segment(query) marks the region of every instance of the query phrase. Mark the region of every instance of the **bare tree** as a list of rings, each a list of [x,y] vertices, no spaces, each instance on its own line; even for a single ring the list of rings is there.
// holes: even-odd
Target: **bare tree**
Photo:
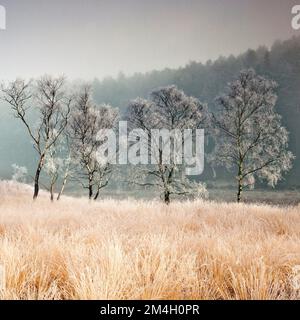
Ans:
[[[97,107],[93,105],[90,88],[86,87],[77,97],[74,110],[71,117],[68,131],[71,140],[72,154],[72,158],[78,163],[78,167],[76,175],[79,181],[84,188],[88,189],[89,195],[89,199],[97,200],[101,189],[107,186],[112,170],[112,165],[108,162],[104,164],[100,163],[97,158],[97,150],[101,144],[101,140],[98,135],[99,131],[101,130],[114,128],[118,116],[118,112],[108,105],[104,105]]]
[[[151,165],[145,165],[148,161],[144,163],[138,163],[134,166],[132,178],[130,182],[143,187],[153,187],[160,190],[161,196],[165,203],[169,205],[172,195],[183,196],[195,196],[199,197],[206,196],[207,192],[204,184],[192,181],[186,177],[185,170],[185,164],[182,158],[182,150],[184,145],[183,132],[186,128],[190,130],[203,128],[207,117],[207,108],[195,98],[186,96],[183,91],[178,90],[175,86],[169,86],[153,91],[150,96],[150,100],[144,100],[139,98],[130,102],[127,112],[127,119],[131,130],[142,129],[146,133],[146,137],[137,137],[141,147],[139,151],[139,157],[151,158]],[[164,141],[158,136],[153,134],[154,130],[159,135],[158,131],[162,132],[166,130],[170,133],[170,137]],[[169,159],[165,161],[165,150],[169,151]]]
[[[277,98],[275,91],[277,85],[274,81],[266,79],[256,74],[254,70],[250,69],[241,72],[238,79],[230,84],[228,93],[218,98],[217,101],[220,108],[219,112],[213,115],[212,120],[215,132],[216,142],[216,146],[212,158],[213,162],[217,165],[225,165],[227,168],[236,172],[237,185],[238,189],[237,194],[237,201],[240,202],[242,197],[242,192],[244,187],[254,187],[256,178],[267,181],[271,186],[275,186],[280,179],[282,179],[282,174],[292,168],[293,154],[287,150],[288,146],[288,132],[281,124],[281,118],[274,110]]]
[[[37,152],[39,157],[37,167],[34,178],[34,193],[33,198],[36,199],[39,193],[39,182],[42,169],[43,169],[45,158],[50,149],[56,142],[66,128],[70,111],[70,107],[72,99],[68,97],[65,91],[65,80],[63,77],[55,78],[49,76],[45,76],[33,83],[18,79],[2,88],[4,95],[4,100],[10,104],[16,118],[20,119],[26,127],[30,137],[32,139],[34,148]],[[35,125],[31,124],[28,118],[28,111],[34,108],[37,113],[38,117]]]

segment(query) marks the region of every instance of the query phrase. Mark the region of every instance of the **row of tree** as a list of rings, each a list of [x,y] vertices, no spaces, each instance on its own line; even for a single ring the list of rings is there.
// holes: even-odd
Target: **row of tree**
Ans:
[[[93,84],[95,102],[105,102],[120,108],[121,112],[125,111],[129,101],[137,96],[146,98],[154,88],[174,84],[188,95],[193,96],[207,103],[211,112],[216,112],[215,97],[224,91],[224,84],[234,81],[240,70],[252,68],[259,74],[264,75],[278,83],[278,99],[275,109],[282,117],[282,124],[289,130],[289,148],[296,156],[293,167],[277,187],[284,188],[291,188],[300,187],[299,179],[300,175],[300,151],[299,144],[300,128],[299,124],[300,119],[300,36],[282,41],[276,41],[271,47],[261,46],[256,49],[252,48],[237,56],[231,55],[227,57],[221,57],[214,61],[209,60],[205,64],[194,60],[181,68],[157,70],[145,73],[137,73],[131,76],[122,74],[115,78],[106,78],[100,81],[96,79]],[[214,171],[206,169],[201,178],[210,184],[229,182],[230,176],[223,168],[219,168]],[[213,148],[213,144],[209,142],[208,149]],[[265,182],[260,187],[266,187]]]
[[[151,129],[167,129],[171,131],[188,129],[205,128],[206,139],[213,140],[213,152],[209,153],[207,158],[212,166],[223,166],[235,173],[237,184],[237,202],[241,200],[243,187],[254,187],[256,179],[265,180],[274,187],[281,178],[283,174],[292,167],[293,154],[288,150],[288,133],[281,123],[281,119],[274,109],[277,99],[275,82],[257,75],[251,68],[241,72],[237,80],[233,81],[225,94],[217,99],[219,110],[211,111],[196,98],[188,96],[175,86],[162,87],[153,91],[148,99],[139,98],[130,102],[125,115],[120,116],[118,110],[108,105],[95,105],[90,87],[84,86],[72,94],[65,79],[46,76],[36,81],[27,82],[19,79],[2,87],[3,98],[10,106],[16,118],[24,124],[38,156],[34,180],[34,200],[39,196],[41,171],[45,170],[49,177],[48,187],[53,201],[56,190],[59,201],[68,181],[76,181],[88,190],[89,199],[97,199],[102,188],[107,187],[115,168],[110,162],[102,163],[97,160],[97,151],[100,145],[104,143],[105,137],[101,138],[97,135],[100,130],[116,128],[118,122],[123,116],[129,122],[129,129],[143,129],[149,136],[148,142],[151,141]],[[159,158],[156,164],[144,165],[137,163],[127,181],[143,187],[153,187],[160,190],[162,199],[168,204],[173,196],[191,196],[204,197],[208,195],[204,183],[188,178],[185,173],[185,164],[178,164],[173,156],[167,164],[162,161],[163,147],[160,143],[158,152]],[[30,121],[29,115],[32,110],[34,121]]]

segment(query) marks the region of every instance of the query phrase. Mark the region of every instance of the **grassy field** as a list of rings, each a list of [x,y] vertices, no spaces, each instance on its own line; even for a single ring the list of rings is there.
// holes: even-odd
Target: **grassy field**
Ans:
[[[282,207],[263,205],[208,202],[177,202],[167,206],[159,202],[126,200],[107,200],[91,203],[84,199],[63,198],[61,202],[51,204],[44,193],[36,203],[31,200],[29,191],[7,185],[0,187],[0,262],[5,268],[5,289],[0,290],[0,299],[300,299],[300,293],[296,285],[295,266],[300,265],[300,206]]]

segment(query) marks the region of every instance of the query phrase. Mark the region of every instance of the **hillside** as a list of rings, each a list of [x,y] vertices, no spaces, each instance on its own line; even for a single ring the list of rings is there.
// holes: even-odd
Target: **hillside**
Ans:
[[[238,56],[221,57],[216,61],[209,61],[205,64],[200,63],[193,61],[184,67],[177,69],[167,69],[160,71],[155,71],[145,74],[137,74],[131,77],[127,77],[121,73],[118,79],[108,78],[102,81],[96,79],[94,82],[95,100],[99,102],[106,102],[125,110],[129,100],[138,96],[147,97],[150,91],[157,87],[171,84],[175,84],[189,95],[195,96],[203,102],[208,103],[210,110],[214,110],[214,102],[215,98],[226,90],[227,83],[235,79],[241,69],[246,68],[254,68],[258,74],[266,76],[275,80],[279,85],[277,93],[278,95],[277,110],[282,116],[283,123],[287,128],[290,133],[290,148],[297,158],[291,171],[280,185],[287,187],[300,186],[299,180],[300,174],[300,145],[298,141],[300,133],[300,37],[295,37],[285,41],[278,41],[269,49],[263,46],[255,50],[250,49],[246,52]],[[206,175],[203,179],[211,179],[210,173],[206,171]]]

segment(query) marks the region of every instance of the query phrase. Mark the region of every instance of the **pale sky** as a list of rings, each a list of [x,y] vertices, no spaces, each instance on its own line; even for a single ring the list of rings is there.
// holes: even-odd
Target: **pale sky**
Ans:
[[[277,39],[286,39],[294,35],[300,35],[300,31],[294,31],[291,27],[291,8],[296,4],[300,4],[300,0],[50,0],[0,0],[0,5],[6,6],[7,16],[7,30],[0,32],[0,79],[12,79],[16,77],[35,77],[46,73],[55,75],[64,74],[72,79],[82,78],[89,81],[96,77],[115,76],[121,71],[129,75],[135,72],[143,72],[167,67],[174,68],[185,65],[191,60],[204,62],[210,59],[216,59],[221,55],[238,54],[250,48],[255,48],[263,44],[269,46]]]

